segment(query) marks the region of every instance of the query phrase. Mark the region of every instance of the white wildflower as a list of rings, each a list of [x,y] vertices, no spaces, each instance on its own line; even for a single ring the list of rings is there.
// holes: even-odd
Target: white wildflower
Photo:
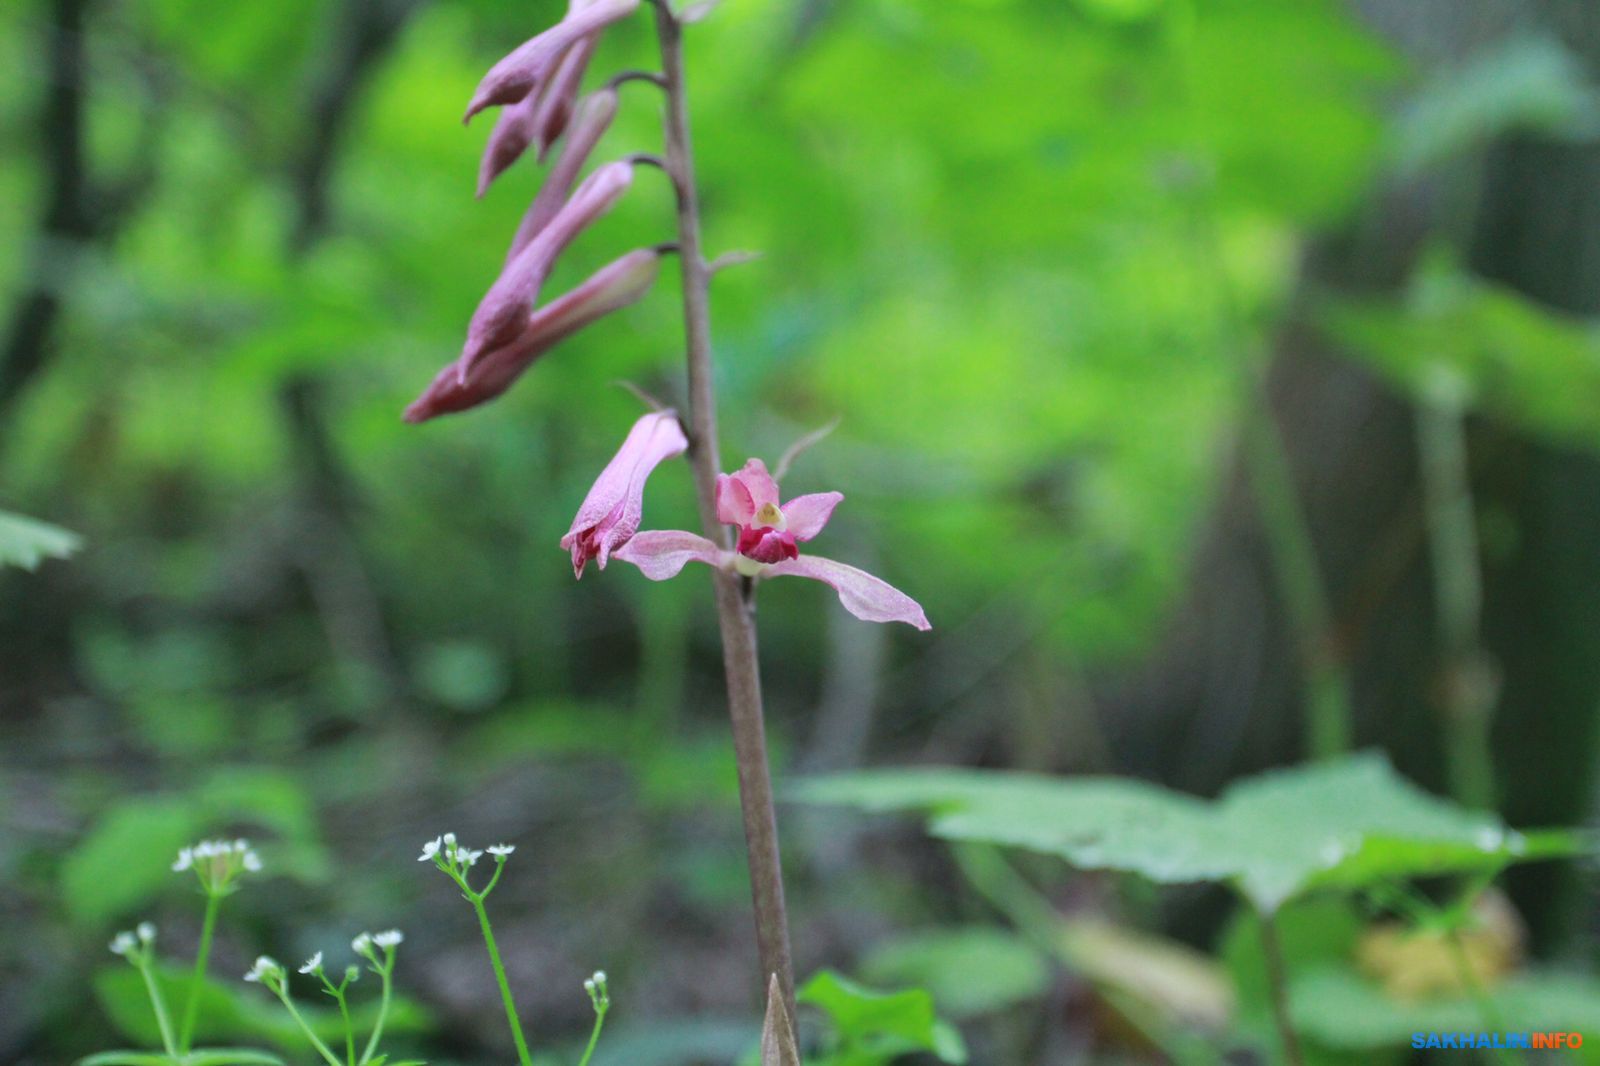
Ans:
[[[373,935],[367,932],[363,932],[353,939],[351,943],[352,950],[358,954],[365,955],[369,952],[374,942]]]
[[[478,860],[482,857],[483,853],[481,850],[473,850],[469,848],[459,848],[455,854],[457,859],[465,865],[469,867],[475,865]]]
[[[264,955],[257,958],[252,968],[244,976],[244,981],[258,983],[265,983],[277,978],[282,972],[282,967],[272,958]]]
[[[109,949],[112,953],[126,957],[130,956],[136,951],[138,943],[134,935],[129,932],[123,931],[117,933],[109,945]]]
[[[246,850],[243,854],[242,861],[242,865],[245,870],[253,873],[260,872],[262,868],[262,863],[257,853],[252,850]]]
[[[509,845],[502,843],[487,848],[488,853],[498,859],[502,859],[512,854],[516,849],[514,845]]]
[[[155,940],[157,932],[156,926],[147,920],[139,923],[136,929],[137,936],[140,941],[145,944],[150,944]]]
[[[433,840],[425,843],[421,854],[417,861],[424,862],[431,861],[436,859],[440,852],[443,838],[436,838]]]
[[[403,933],[397,929],[392,929],[378,933],[371,938],[373,943],[386,949],[398,946],[404,939]]]
[[[299,973],[304,974],[311,974],[320,969],[323,963],[323,953],[319,950],[299,968]]]
[[[173,864],[171,868],[174,872],[180,872],[190,869],[193,865],[195,856],[193,847],[185,847],[180,850],[177,860]]]

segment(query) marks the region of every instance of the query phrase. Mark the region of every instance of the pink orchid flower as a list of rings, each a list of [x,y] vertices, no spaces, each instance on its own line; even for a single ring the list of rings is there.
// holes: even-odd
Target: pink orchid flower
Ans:
[[[833,560],[799,553],[798,545],[814,538],[825,526],[843,494],[832,492],[799,496],[781,505],[777,484],[759,459],[750,459],[738,473],[718,476],[716,503],[719,520],[738,528],[736,550],[726,551],[708,539],[686,531],[648,531],[634,535],[611,556],[637,566],[648,579],[659,581],[675,576],[690,562],[699,562],[758,581],[781,576],[797,576],[822,581],[835,589],[843,606],[856,617],[875,622],[904,622],[924,631],[931,628],[920,605],[895,587],[861,570]]]
[[[640,0],[591,0],[582,4],[574,4],[565,18],[555,26],[526,42],[491,68],[479,84],[465,115],[466,122],[486,107],[516,103],[537,92],[556,77],[564,57],[577,44],[592,37],[609,25],[631,14],[638,8]]]
[[[682,454],[689,445],[675,412],[669,410],[646,415],[637,421],[614,458],[602,472],[579,509],[567,534],[561,539],[561,547],[571,553],[575,576],[580,579],[587,562],[594,558],[603,571],[612,553],[625,546],[638,530],[642,515],[642,497],[646,480],[659,463]]]
[[[639,300],[654,283],[664,249],[636,249],[599,270],[574,289],[553,300],[528,316],[521,332],[509,342],[483,353],[469,362],[454,361],[443,368],[422,395],[405,410],[405,421],[415,423],[478,406],[503,394],[524,371],[557,343],[603,316]]]

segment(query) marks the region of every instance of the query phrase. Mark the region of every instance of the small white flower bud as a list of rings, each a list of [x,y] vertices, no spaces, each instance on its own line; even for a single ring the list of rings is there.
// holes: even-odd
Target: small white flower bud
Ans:
[[[157,932],[156,926],[152,923],[148,921],[142,921],[136,928],[138,939],[145,944],[150,944],[155,940]]]
[[[109,945],[109,949],[112,953],[126,957],[130,957],[136,951],[138,944],[134,934],[125,931],[117,933]]]

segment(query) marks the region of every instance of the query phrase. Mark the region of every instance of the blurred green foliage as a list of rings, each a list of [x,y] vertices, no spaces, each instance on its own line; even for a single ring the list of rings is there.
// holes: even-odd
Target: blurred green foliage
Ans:
[[[146,173],[114,234],[82,244],[34,240],[48,196],[48,0],[0,7],[0,245],[40,253],[0,258],[0,294],[42,283],[64,303],[45,365],[0,427],[0,564],[30,567],[79,543],[12,510],[80,530],[85,548],[71,564],[0,573],[0,702],[8,742],[0,773],[0,962],[26,999],[0,998],[0,1057],[51,1064],[142,1031],[124,1013],[126,971],[100,972],[108,931],[146,913],[192,938],[164,857],[224,828],[260,836],[273,890],[240,899],[213,990],[219,1035],[276,1038],[231,977],[260,949],[295,958],[379,923],[406,925],[421,958],[400,986],[428,1008],[404,1034],[436,1064],[505,1061],[473,930],[412,870],[415,845],[450,827],[516,840],[538,869],[502,894],[536,1032],[576,1035],[588,1021],[577,982],[601,962],[613,972],[619,1010],[595,1063],[731,1062],[754,1041],[744,878],[711,612],[696,580],[652,586],[621,566],[572,584],[556,541],[638,407],[621,379],[681,402],[676,283],[568,342],[492,408],[415,428],[398,411],[451,356],[539,176],[524,164],[478,203],[470,195],[486,121],[462,131],[459,110],[485,66],[560,13],[559,0],[419,2],[372,64],[350,77],[352,3],[139,0],[93,5],[87,36],[87,161],[98,188]],[[1510,131],[1581,140],[1595,127],[1596,98],[1580,67],[1552,41],[1528,38],[1424,78],[1332,0],[728,0],[690,34],[690,81],[710,248],[763,253],[717,278],[714,295],[725,456],[766,456],[837,415],[841,428],[799,462],[788,488],[845,491],[827,553],[870,567],[924,602],[936,634],[860,633],[824,590],[777,586],[760,603],[775,762],[827,769],[843,703],[875,715],[843,762],[881,753],[989,761],[1033,753],[1040,713],[1056,750],[1104,763],[1104,741],[1060,692],[1148,650],[1181,590],[1257,349],[1291,311],[1305,243],[1344,224],[1392,175],[1448,165]],[[932,1012],[966,1023],[974,1061],[1005,1062],[1070,1027],[1110,1055],[1171,1055],[1172,1038],[1083,992],[1083,951],[1004,929],[945,870],[902,855],[890,869],[841,868],[832,833],[801,821],[788,836],[804,965],[835,965],[884,987],[926,987],[893,1002],[925,1046],[951,1048]],[[1083,865],[1239,880],[1274,905],[1323,878],[1316,847],[1370,835],[1334,872],[1347,881],[1516,858],[1474,846],[1497,819],[1445,812],[1364,763],[1361,781],[1305,799],[1317,839],[1292,839],[1274,792],[1244,811],[1125,783],[1046,822],[1027,796],[970,835],[1039,845]],[[1596,437],[1594,330],[1466,274],[1446,247],[1397,299],[1317,301],[1318,322],[1397,384],[1590,449]],[[1298,1016],[1314,1039],[1361,1054],[1460,1006],[1380,1006],[1347,967],[1355,920],[1282,908]],[[575,248],[549,289],[669,230],[669,190],[642,177],[626,203]],[[1034,879],[1131,927],[1161,924],[1142,888],[1053,872]],[[606,154],[656,148],[659,102],[630,85]],[[689,474],[674,466],[652,480],[648,526],[692,525]],[[608,34],[596,70],[651,64],[653,40],[643,18]],[[1266,1018],[1263,983],[1229,940],[1220,953],[1245,1020]],[[867,994],[836,975],[817,986],[848,1045]],[[1171,959],[1111,937],[1116,975],[1135,985]],[[1569,979],[1530,975],[1509,986],[1572,1002]],[[326,149],[326,190],[305,176]],[[1421,823],[1428,845],[1389,836]]]

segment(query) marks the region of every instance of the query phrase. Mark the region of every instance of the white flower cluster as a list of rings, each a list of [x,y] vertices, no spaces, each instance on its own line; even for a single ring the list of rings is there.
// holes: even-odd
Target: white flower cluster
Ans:
[[[146,921],[139,923],[134,932],[123,931],[118,932],[109,944],[109,950],[113,953],[124,957],[136,964],[147,961],[149,951],[155,941],[157,930],[154,924]]]
[[[230,840],[206,840],[181,850],[171,869],[176,872],[193,869],[207,889],[216,890],[229,884],[241,871],[254,873],[262,871],[261,859],[245,839]]]
[[[360,933],[352,942],[351,947],[358,954],[375,960],[374,946],[388,951],[397,947],[404,939],[403,933],[396,928],[374,934],[367,932]]]
[[[446,833],[425,844],[417,861],[442,863],[462,869],[471,868],[485,854],[485,850],[477,850],[458,844],[455,833]],[[504,862],[515,850],[515,846],[502,843],[487,847],[487,852],[498,862]]]
[[[583,987],[588,994],[595,1010],[602,1014],[608,1009],[610,1004],[606,973],[602,970],[594,973],[591,978],[585,980]]]

